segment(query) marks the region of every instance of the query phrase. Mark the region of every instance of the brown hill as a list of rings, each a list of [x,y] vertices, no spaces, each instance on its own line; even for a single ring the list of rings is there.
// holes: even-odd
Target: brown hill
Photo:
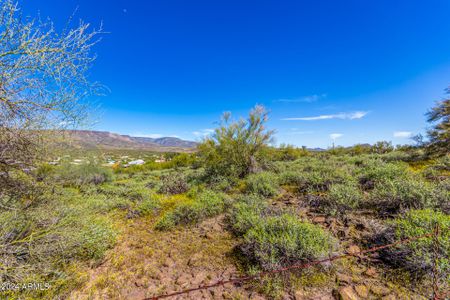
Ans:
[[[65,132],[68,135],[71,145],[77,148],[92,149],[96,148],[105,149],[120,149],[137,150],[160,151],[191,151],[195,149],[197,145],[197,142],[183,140],[175,137],[149,138],[150,137],[136,137],[103,131],[81,130],[70,130]]]

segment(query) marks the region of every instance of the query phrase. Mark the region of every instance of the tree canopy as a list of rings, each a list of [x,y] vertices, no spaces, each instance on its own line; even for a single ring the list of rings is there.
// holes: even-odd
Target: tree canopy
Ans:
[[[265,125],[268,120],[268,112],[263,106],[257,105],[251,110],[247,119],[241,119],[237,121],[232,121],[230,113],[224,113],[218,128],[216,128],[213,134],[205,139],[199,146],[200,154],[204,161],[208,173],[212,175],[226,176],[243,177],[251,173],[255,173],[260,170],[263,157],[262,150],[272,141],[274,130],[268,130]]]
[[[450,97],[437,102],[435,106],[427,113],[427,121],[434,125],[427,131],[427,135],[429,140],[427,144],[428,151],[432,154],[441,155],[450,154]],[[446,89],[447,95],[450,95],[450,87]]]

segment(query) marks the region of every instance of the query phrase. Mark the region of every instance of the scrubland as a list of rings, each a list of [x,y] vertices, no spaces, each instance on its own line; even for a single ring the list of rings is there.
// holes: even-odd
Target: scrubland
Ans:
[[[390,151],[384,154],[359,154],[335,151],[311,152],[286,148],[270,148],[261,171],[243,176],[218,176],[195,154],[181,154],[173,158],[171,163],[150,163],[134,167],[104,167],[92,160],[82,165],[63,164],[58,166],[42,165],[31,174],[20,176],[23,191],[27,184],[33,184],[33,193],[20,196],[25,208],[20,213],[13,210],[2,211],[0,232],[2,265],[0,272],[12,282],[45,282],[50,284],[50,289],[36,290],[4,291],[1,295],[10,298],[108,298],[137,299],[175,291],[228,278],[274,270],[291,265],[367,248],[430,232],[439,224],[439,257],[435,257],[433,238],[425,238],[362,257],[352,257],[307,269],[281,273],[236,285],[229,285],[187,295],[183,298],[245,299],[250,298],[285,299],[315,299],[353,294],[360,298],[377,299],[383,297],[411,299],[425,299],[430,296],[433,267],[437,266],[442,288],[448,287],[450,279],[450,206],[450,160],[448,156],[428,160],[417,159],[417,151]]]

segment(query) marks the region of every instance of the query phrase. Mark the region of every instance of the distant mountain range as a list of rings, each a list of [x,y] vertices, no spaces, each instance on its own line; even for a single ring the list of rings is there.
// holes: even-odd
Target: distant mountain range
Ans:
[[[167,151],[192,150],[197,146],[197,142],[183,140],[179,138],[173,137],[149,138],[151,137],[136,137],[103,131],[81,130],[69,130],[65,132],[70,139],[71,145],[80,148],[91,149],[95,148],[108,149],[124,149],[158,151]]]

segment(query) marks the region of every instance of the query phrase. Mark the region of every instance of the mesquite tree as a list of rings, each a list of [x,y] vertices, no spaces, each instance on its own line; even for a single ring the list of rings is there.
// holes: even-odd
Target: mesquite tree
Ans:
[[[434,124],[427,132],[428,140],[427,147],[430,153],[437,155],[445,155],[450,153],[450,98],[447,98],[436,103],[435,107],[432,108],[427,114],[427,121]],[[450,95],[450,87],[446,90],[448,95]]]
[[[44,21],[23,16],[17,3],[7,0],[0,0],[0,206],[8,207],[5,201],[12,197],[9,192],[17,182],[12,175],[31,166],[38,160],[43,143],[43,133],[49,129],[74,128],[87,117],[87,97],[100,91],[100,85],[88,79],[87,72],[95,58],[91,50],[98,40],[98,35],[102,30],[90,29],[90,25],[82,22],[73,27],[71,18],[63,31],[57,32],[50,21]]]
[[[213,134],[205,139],[199,146],[200,154],[204,162],[207,172],[212,176],[238,177],[242,178],[249,174],[258,172],[261,168],[261,164],[263,159],[263,151],[273,139],[274,131],[266,129],[266,123],[268,120],[268,113],[263,106],[257,105],[251,110],[247,119],[241,119],[237,121],[232,121],[230,112],[224,114],[218,128],[215,129]]]

